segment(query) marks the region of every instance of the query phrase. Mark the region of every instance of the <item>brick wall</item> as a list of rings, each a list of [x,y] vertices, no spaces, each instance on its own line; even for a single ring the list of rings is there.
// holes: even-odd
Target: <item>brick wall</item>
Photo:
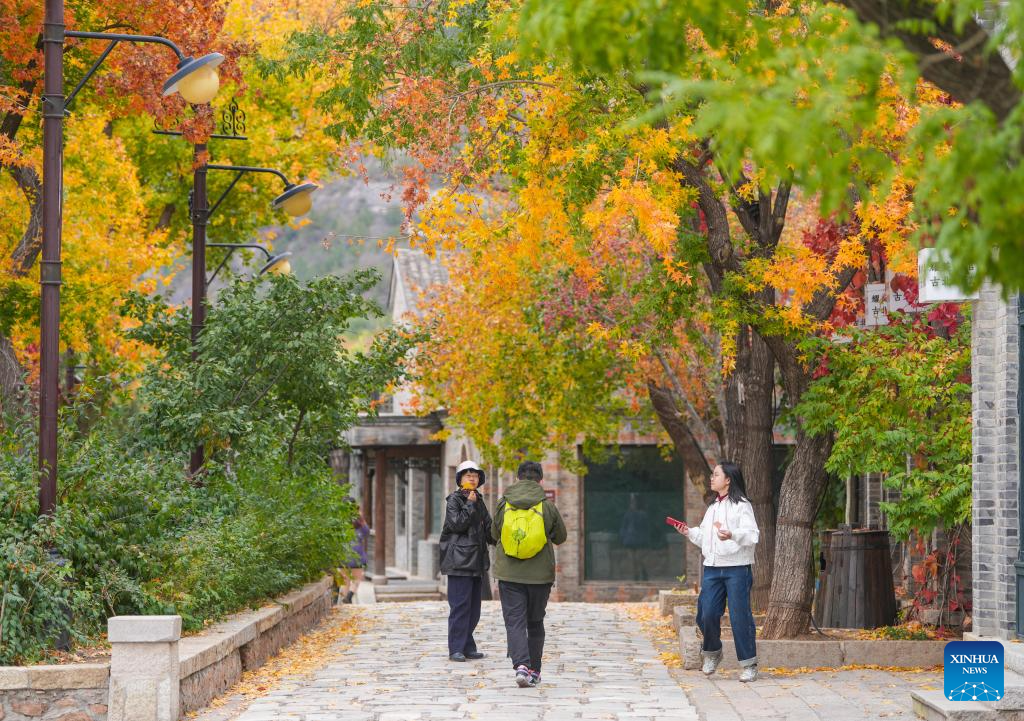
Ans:
[[[1015,572],[1013,564],[1018,552],[1018,412],[1017,408],[1018,350],[1017,301],[1002,303],[996,290],[987,287],[974,305],[972,351],[973,403],[973,619],[975,633],[1009,639],[1015,635]]]

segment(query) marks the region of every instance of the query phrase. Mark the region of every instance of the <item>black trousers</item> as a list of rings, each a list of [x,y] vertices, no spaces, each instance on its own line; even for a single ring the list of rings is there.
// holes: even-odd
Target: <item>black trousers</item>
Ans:
[[[526,584],[503,581],[499,581],[499,593],[507,636],[508,655],[514,668],[523,665],[539,673],[541,669],[545,637],[544,618],[552,584]]]
[[[459,652],[466,653],[475,653],[477,648],[473,635],[479,621],[481,612],[481,601],[482,581],[481,577],[448,575],[448,599],[450,610],[448,625],[448,637],[449,655]]]

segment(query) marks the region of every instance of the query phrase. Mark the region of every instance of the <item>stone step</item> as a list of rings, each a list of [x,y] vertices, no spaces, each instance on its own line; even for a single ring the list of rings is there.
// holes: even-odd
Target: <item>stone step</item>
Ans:
[[[927,721],[998,721],[1003,717],[1001,713],[984,703],[969,701],[951,701],[945,698],[943,691],[916,691],[912,692],[913,709],[916,716]]]
[[[383,585],[375,585],[377,595],[386,595],[392,593],[439,593],[439,585],[435,582],[416,582],[402,581],[400,582],[393,582]]]
[[[1024,676],[1009,668],[1008,658],[1004,658],[1004,697],[999,701],[994,702],[970,701],[952,701],[946,698],[943,691],[916,691],[912,693],[913,707],[916,715],[929,721],[1017,721],[1024,717]]]
[[[378,603],[391,603],[404,602],[427,601],[440,601],[445,599],[439,592],[432,593],[405,593],[387,594],[383,595],[378,592],[376,599]]]

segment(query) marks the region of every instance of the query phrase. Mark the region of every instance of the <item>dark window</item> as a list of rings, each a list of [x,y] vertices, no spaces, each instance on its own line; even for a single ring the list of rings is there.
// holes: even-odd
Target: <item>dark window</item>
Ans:
[[[684,519],[684,466],[674,455],[667,460],[656,446],[623,446],[618,454],[600,463],[584,458],[587,470],[583,483],[585,548],[585,579],[607,581],[672,581],[685,573],[684,544],[686,539],[665,523],[665,516]]]

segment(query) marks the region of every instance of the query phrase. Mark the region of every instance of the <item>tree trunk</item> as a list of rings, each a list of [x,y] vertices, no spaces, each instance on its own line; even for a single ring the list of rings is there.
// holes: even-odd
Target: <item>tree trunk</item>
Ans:
[[[8,337],[0,335],[0,405],[4,414],[15,414],[20,410],[26,401],[24,384],[24,370],[20,365],[13,345]]]
[[[831,451],[833,439],[828,435],[813,437],[800,430],[793,459],[786,472],[780,496],[779,516],[776,523],[776,540],[778,548],[785,550],[775,556],[769,606],[761,637],[768,639],[791,638],[809,631],[812,594],[812,554],[813,524],[826,483],[825,463]]]
[[[773,401],[775,361],[769,348],[759,334],[752,330],[748,335],[750,344],[750,361],[744,380],[743,429],[744,440],[740,462],[746,484],[747,495],[752,504],[760,535],[755,551],[751,604],[756,613],[767,610],[770,594],[775,550],[775,511],[773,501],[773,470],[774,412]]]
[[[40,176],[30,167],[15,167],[9,169],[10,176],[17,182],[29,205],[29,220],[20,240],[12,252],[10,260],[10,273],[16,277],[23,277],[29,273],[41,249],[41,228],[42,212],[41,193],[42,189]],[[25,410],[25,401],[24,384],[25,370],[20,365],[14,348],[9,337],[0,334],[0,403],[4,412],[11,413]]]
[[[677,452],[683,461],[688,480],[700,487],[702,496],[709,494],[711,469],[705,454],[678,407],[671,389],[659,386],[650,380],[647,385],[650,400],[661,424],[670,437]]]

